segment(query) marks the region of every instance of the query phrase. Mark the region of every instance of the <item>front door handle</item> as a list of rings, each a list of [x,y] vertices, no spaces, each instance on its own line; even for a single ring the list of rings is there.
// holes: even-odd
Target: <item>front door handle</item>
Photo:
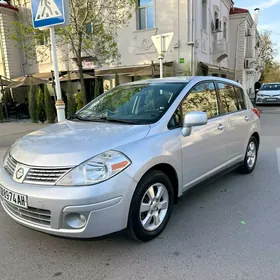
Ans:
[[[223,124],[219,124],[218,128],[220,131],[224,130],[224,125]]]
[[[249,122],[247,121],[249,121],[249,117],[247,116],[245,116],[245,121]]]

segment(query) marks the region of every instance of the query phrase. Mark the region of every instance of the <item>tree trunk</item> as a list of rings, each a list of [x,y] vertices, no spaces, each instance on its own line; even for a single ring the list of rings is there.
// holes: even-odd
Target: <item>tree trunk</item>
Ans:
[[[86,91],[85,82],[83,74],[83,68],[82,63],[80,60],[78,63],[79,73],[80,79],[81,89],[83,96],[83,102],[85,106],[88,102],[87,94]]]

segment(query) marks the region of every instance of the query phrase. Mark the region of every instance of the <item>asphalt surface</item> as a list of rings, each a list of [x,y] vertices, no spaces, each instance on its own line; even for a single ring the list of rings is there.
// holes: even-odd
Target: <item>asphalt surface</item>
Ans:
[[[253,174],[244,176],[233,172],[209,184],[182,198],[174,210],[173,215],[167,228],[160,237],[149,243],[137,243],[126,238],[122,233],[99,240],[82,241],[58,238],[30,230],[15,223],[0,209],[0,280],[17,279],[23,280],[54,279],[99,279],[151,279],[155,280],[159,279],[238,280],[279,280],[280,275],[280,150],[276,150],[280,147],[280,108],[268,107],[261,107],[262,113],[261,120],[262,124],[261,147],[257,167]],[[23,133],[0,137],[0,153],[4,154],[5,148]]]

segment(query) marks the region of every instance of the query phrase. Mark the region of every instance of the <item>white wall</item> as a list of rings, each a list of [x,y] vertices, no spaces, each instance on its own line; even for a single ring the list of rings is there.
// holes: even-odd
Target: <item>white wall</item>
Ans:
[[[151,64],[151,61],[158,62],[158,55],[156,49],[152,43],[151,36],[164,33],[174,32],[174,36],[169,50],[164,59],[166,61],[174,61],[179,62],[180,58],[185,58],[186,65],[180,65],[182,69],[187,66],[187,63],[190,59],[190,48],[187,44],[187,0],[154,0],[155,22],[155,28],[146,30],[137,30],[136,25],[137,20],[136,13],[134,13],[127,27],[122,28],[119,32],[118,37],[118,46],[121,57],[121,65]]]
[[[2,49],[1,54],[2,58],[0,64],[1,74],[9,78],[13,78],[22,75],[23,71],[22,66],[22,60],[21,51],[15,40],[9,38],[14,32],[13,28],[13,24],[16,20],[16,11],[1,6],[0,9],[0,37]]]
[[[254,94],[254,85],[256,81],[260,78],[260,72],[256,71],[251,72],[244,68],[244,63],[248,49],[253,55],[252,59],[256,59],[256,55],[255,46],[256,41],[254,38],[256,35],[256,30],[254,29],[251,37],[246,37],[245,33],[247,29],[254,27],[254,23],[252,17],[248,13],[236,14],[230,16],[230,41],[231,49],[235,55],[231,55],[230,60],[230,68],[235,69],[235,79],[239,81],[243,86],[246,92],[249,93]],[[251,40],[251,43],[248,41]]]

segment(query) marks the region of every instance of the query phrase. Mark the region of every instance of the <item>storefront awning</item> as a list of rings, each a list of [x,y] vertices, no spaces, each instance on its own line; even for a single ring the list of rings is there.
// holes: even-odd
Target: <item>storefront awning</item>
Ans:
[[[150,64],[136,65],[125,66],[121,66],[111,67],[105,68],[95,69],[95,76],[109,76],[117,74],[119,75],[136,76],[145,76],[150,75],[148,76],[160,74],[159,73],[159,64],[157,63]],[[172,67],[173,65],[173,61],[169,62],[164,62],[164,66],[168,67]]]
[[[214,65],[202,62],[199,63],[202,68],[206,68],[212,72],[216,71],[214,72],[216,72],[220,71],[224,73],[224,72],[233,73],[234,71],[230,69],[222,67],[221,67]]]

